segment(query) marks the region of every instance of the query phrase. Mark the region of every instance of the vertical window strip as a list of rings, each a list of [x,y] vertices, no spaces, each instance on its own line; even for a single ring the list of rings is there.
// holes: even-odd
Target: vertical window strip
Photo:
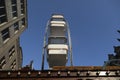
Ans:
[[[14,28],[14,30],[15,32],[19,30],[19,26],[18,22],[17,22],[13,24]]]
[[[17,0],[11,0],[12,9],[12,13],[13,17],[17,17]]]
[[[9,28],[4,29],[2,32],[1,30],[2,36],[3,41],[7,40],[9,37],[10,39]]]
[[[22,26],[25,26],[25,19],[24,17],[21,21]]]
[[[0,69],[3,69],[6,63],[5,58],[5,56],[1,58],[0,61]]]
[[[15,69],[16,65],[16,61],[15,59],[11,65],[11,69]]]
[[[15,47],[13,46],[9,51],[9,59],[11,59],[15,54]]]
[[[21,14],[24,14],[25,10],[24,12],[24,0],[20,0],[21,4]]]
[[[5,0],[0,0],[0,24],[6,22],[7,22],[7,18],[5,5]]]

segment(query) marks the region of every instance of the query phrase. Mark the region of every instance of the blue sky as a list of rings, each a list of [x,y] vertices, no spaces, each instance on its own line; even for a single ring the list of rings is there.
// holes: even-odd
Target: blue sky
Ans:
[[[41,69],[42,55],[43,39],[45,31],[46,24],[47,22],[50,18],[52,13],[62,13],[69,24],[71,33],[72,40],[73,54],[73,58],[74,66],[102,66],[107,59],[108,59],[107,54],[114,53],[113,46],[117,46],[120,45],[120,44],[116,39],[116,38],[120,38],[120,34],[116,32],[119,28],[120,30],[120,0],[28,0],[28,27],[21,36],[21,44],[23,51],[23,66],[28,65],[31,60],[35,60],[33,65],[35,69]],[[45,68],[48,68],[48,64],[45,60]],[[67,66],[71,64],[70,63],[69,60]]]

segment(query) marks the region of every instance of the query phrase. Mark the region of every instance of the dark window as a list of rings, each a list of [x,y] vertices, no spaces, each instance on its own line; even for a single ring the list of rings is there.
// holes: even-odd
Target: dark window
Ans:
[[[12,57],[15,53],[15,47],[13,46],[9,51],[9,57],[11,60]]]
[[[1,69],[5,66],[6,62],[5,60],[5,56],[1,58],[0,61],[0,69]]]
[[[11,0],[12,9],[12,13],[13,17],[17,17],[17,2],[16,1],[18,0]]]
[[[4,29],[2,32],[1,30],[2,36],[3,41],[7,40],[10,36],[9,33],[9,28]]]
[[[25,18],[23,18],[22,21],[22,25],[25,25]]]
[[[7,21],[6,11],[5,4],[5,0],[0,0],[0,24]]]
[[[10,68],[13,69],[15,69],[16,65],[16,60],[14,60],[13,63],[12,63]]]
[[[16,4],[16,0],[11,0],[12,5],[13,4]]]
[[[20,0],[21,4],[21,14],[24,14],[25,10],[25,6],[24,8],[25,4],[24,6],[24,0]]]
[[[53,18],[50,20],[55,21],[64,21],[64,18]]]
[[[17,21],[16,23],[14,23],[13,27],[14,25],[14,31],[18,31],[19,30],[19,26]]]
[[[24,3],[24,0],[20,0],[21,3]]]
[[[49,38],[49,44],[66,44],[66,42],[67,42],[65,37],[54,37],[56,38],[53,37],[51,38]]]

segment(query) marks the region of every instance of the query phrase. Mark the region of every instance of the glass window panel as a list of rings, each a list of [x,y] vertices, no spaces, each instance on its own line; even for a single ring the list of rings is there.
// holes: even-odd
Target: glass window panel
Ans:
[[[11,0],[12,5],[13,4],[16,4],[16,0]]]
[[[66,38],[49,38],[49,44],[65,44],[66,42]]]
[[[2,36],[3,41],[4,41],[8,38],[10,37],[9,32],[9,28],[4,29],[2,32],[1,30]]]
[[[16,65],[16,61],[15,59],[11,65],[11,69],[15,69]]]
[[[14,23],[13,27],[14,25],[14,31],[15,31],[19,30],[19,26],[17,21],[16,23]]]
[[[15,47],[13,46],[9,51],[9,57],[11,60],[12,57],[15,53]]]
[[[6,62],[5,60],[5,56],[1,58],[0,61],[0,69],[1,69],[5,66]]]
[[[21,14],[24,14],[25,10],[24,12],[24,0],[21,0]]]
[[[17,17],[17,2],[16,1],[18,0],[11,0],[12,8],[12,13],[13,17]]]
[[[55,21],[64,21],[64,18],[53,18],[50,20]]]
[[[5,0],[0,0],[0,24],[7,21],[6,11],[5,6]]]
[[[25,18],[23,18],[21,22],[22,22],[22,25],[25,25]]]

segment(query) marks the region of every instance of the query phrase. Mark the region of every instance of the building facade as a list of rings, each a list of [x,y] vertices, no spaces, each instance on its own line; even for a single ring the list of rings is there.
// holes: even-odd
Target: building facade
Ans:
[[[22,49],[20,45],[19,38],[20,34],[27,28],[27,10],[26,5],[27,7],[27,1],[25,0],[0,0],[0,69],[3,70],[16,70],[22,67]]]

